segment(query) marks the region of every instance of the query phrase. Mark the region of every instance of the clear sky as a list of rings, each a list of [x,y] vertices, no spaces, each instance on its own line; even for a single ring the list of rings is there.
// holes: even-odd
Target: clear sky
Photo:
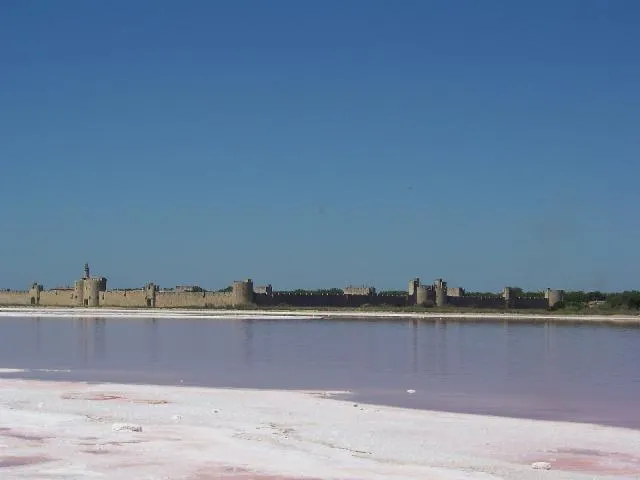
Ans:
[[[280,289],[372,284],[380,288],[403,288],[414,275],[428,282],[438,277],[471,290],[498,290],[504,285],[606,290],[639,288],[640,196],[638,185],[640,138],[640,1],[370,1],[166,1],[2,0],[0,10],[0,287],[23,288],[36,279],[48,287],[70,283],[81,275],[85,260],[114,287],[135,287],[152,280],[165,287],[189,282],[216,289],[247,276]]]

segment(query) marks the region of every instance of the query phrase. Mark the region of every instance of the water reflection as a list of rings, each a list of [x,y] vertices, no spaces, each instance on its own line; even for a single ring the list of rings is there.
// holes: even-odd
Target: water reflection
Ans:
[[[410,406],[490,413],[589,420],[596,417],[604,423],[640,424],[638,405],[640,401],[640,348],[640,329],[550,324],[470,323],[416,320],[259,320],[125,319],[86,317],[74,319],[4,318],[0,319],[0,367],[40,369],[69,369],[73,372],[58,378],[166,383],[183,383],[235,387],[327,389],[352,389],[365,399]],[[408,388],[418,391],[412,396],[405,394]]]
[[[412,323],[411,333],[412,332],[411,338],[412,340],[411,344],[412,360],[412,371],[414,374],[418,372],[418,365],[419,361],[418,356],[418,320],[414,319]]]
[[[37,317],[33,323],[35,327],[35,350],[38,355],[41,353],[41,347],[42,349],[41,340],[41,319]]]
[[[251,365],[253,358],[253,319],[247,319],[247,320],[240,322],[240,328],[242,329],[243,337],[242,345],[243,347],[243,354],[242,356],[246,365]]]
[[[106,360],[106,319],[102,318],[86,318],[87,322],[92,323],[93,325],[94,351],[95,353],[95,358],[99,360]]]
[[[148,345],[149,357],[153,365],[158,362],[159,352],[159,332],[158,334],[159,326],[158,319],[154,318],[145,320],[149,331],[148,340],[149,338]]]

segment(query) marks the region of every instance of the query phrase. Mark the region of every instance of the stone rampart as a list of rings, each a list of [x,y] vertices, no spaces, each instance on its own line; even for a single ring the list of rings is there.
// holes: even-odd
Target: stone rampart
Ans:
[[[505,308],[505,300],[501,297],[494,297],[488,296],[484,297],[476,296],[454,296],[452,297],[448,297],[447,304],[454,307],[479,308],[501,309]]]
[[[254,299],[255,304],[259,306],[279,306],[302,307],[338,307],[357,308],[365,305],[394,306],[404,306],[408,305],[408,295],[371,295],[367,296],[361,295],[328,294],[303,294],[284,292],[273,292],[273,295],[261,294],[255,294]]]
[[[40,293],[39,306],[47,306],[70,307],[74,306],[74,293],[73,289],[56,289],[52,290],[41,291]]]
[[[186,292],[164,291],[158,291],[155,296],[156,308],[228,308],[236,306],[236,298],[232,293],[222,292]],[[141,303],[145,305],[144,295],[143,293]]]
[[[142,289],[138,289],[134,290],[110,290],[100,293],[100,305],[106,307],[129,307],[140,308],[146,306],[145,291]]]
[[[28,291],[0,291],[0,304],[8,306],[24,306],[31,305],[31,297]]]
[[[511,299],[511,308],[518,309],[545,309],[549,308],[549,304],[548,300],[544,298],[535,297],[517,297]]]

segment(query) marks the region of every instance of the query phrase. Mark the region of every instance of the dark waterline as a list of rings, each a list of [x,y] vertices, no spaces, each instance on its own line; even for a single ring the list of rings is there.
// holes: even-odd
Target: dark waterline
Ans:
[[[0,317],[0,368],[71,370],[67,372],[26,372],[1,376],[45,379],[197,385],[223,387],[351,390],[356,401],[380,403],[407,407],[543,419],[577,421],[640,428],[640,328],[550,324],[460,323],[454,321],[355,319],[317,320],[238,320],[87,318]]]

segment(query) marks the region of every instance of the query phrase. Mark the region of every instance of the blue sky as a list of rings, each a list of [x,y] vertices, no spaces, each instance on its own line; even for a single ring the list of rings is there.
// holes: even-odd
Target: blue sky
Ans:
[[[49,287],[74,281],[86,260],[115,287],[137,286],[152,280],[164,287],[189,282],[216,289],[245,276],[280,289],[372,284],[380,288],[404,288],[413,275],[429,281],[439,277],[472,290],[496,290],[507,284],[529,288],[638,289],[640,100],[639,28],[640,4],[634,1],[327,1],[64,1],[6,0],[0,3],[0,287],[22,288],[36,279]]]

